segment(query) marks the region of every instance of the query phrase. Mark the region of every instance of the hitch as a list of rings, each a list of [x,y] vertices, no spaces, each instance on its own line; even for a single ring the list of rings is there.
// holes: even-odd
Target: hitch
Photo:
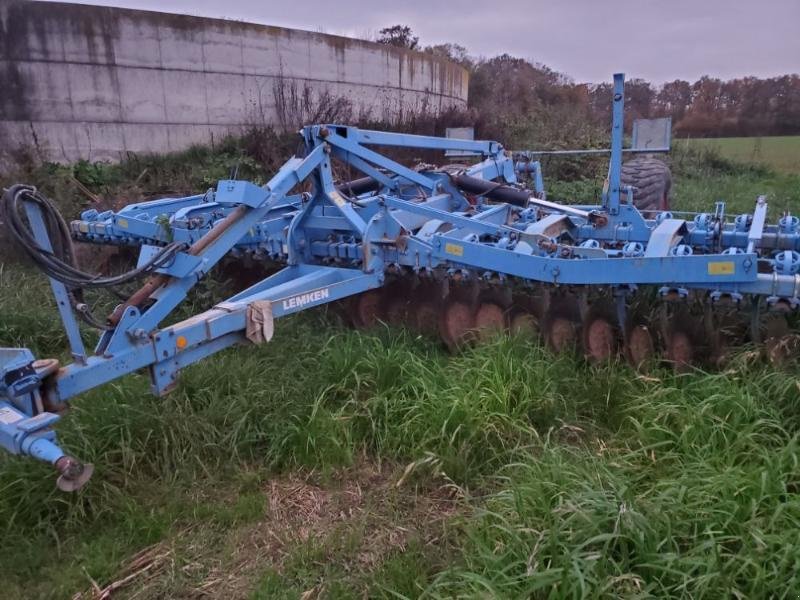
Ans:
[[[55,432],[51,427],[60,419],[59,415],[44,410],[40,390],[43,379],[57,369],[58,361],[35,361],[31,352],[24,348],[9,349],[0,347],[0,446],[13,454],[29,456],[53,465],[58,472],[57,487],[63,491],[76,491],[88,482],[94,470],[92,464],[85,464],[66,454],[57,443]]]

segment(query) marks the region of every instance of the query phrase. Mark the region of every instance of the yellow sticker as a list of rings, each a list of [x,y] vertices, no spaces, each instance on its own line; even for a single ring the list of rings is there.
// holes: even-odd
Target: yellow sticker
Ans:
[[[344,197],[337,191],[334,191],[329,194],[332,200],[337,206],[341,207],[345,205],[346,201]]]
[[[127,228],[128,226],[128,221],[125,219],[117,219],[117,225],[122,228]]]
[[[734,274],[735,270],[735,263],[731,261],[723,261],[719,262],[712,262],[708,263],[708,275],[730,275]]]
[[[457,256],[463,256],[464,251],[464,247],[459,245],[450,243],[445,243],[445,252],[452,255]]]

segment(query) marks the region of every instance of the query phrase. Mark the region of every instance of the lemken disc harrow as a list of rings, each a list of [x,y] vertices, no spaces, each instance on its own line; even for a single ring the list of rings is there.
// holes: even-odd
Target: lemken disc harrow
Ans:
[[[766,198],[759,197],[751,214],[728,215],[720,201],[712,213],[684,214],[668,211],[669,180],[657,185],[651,181],[663,170],[643,161],[630,173],[646,173],[648,184],[641,211],[635,204],[637,190],[624,182],[622,166],[623,76],[616,75],[614,91],[610,164],[600,205],[566,205],[548,201],[534,154],[507,152],[499,142],[449,139],[372,131],[332,124],[306,126],[301,131],[303,153],[290,159],[265,186],[228,179],[202,195],[136,203],[116,212],[88,211],[68,226],[48,200],[30,186],[12,186],[3,195],[2,216],[13,238],[50,279],[74,361],[63,367],[53,360],[38,360],[25,348],[0,349],[0,445],[12,453],[32,456],[55,465],[62,490],[75,490],[87,482],[93,468],[67,455],[56,442],[53,428],[72,397],[137,370],[148,369],[154,394],[172,389],[182,368],[239,342],[264,343],[271,339],[276,318],[335,302],[355,327],[369,327],[380,321],[403,323],[422,334],[437,335],[453,350],[510,328],[523,335],[540,336],[554,351],[579,353],[597,365],[623,355],[637,370],[662,359],[685,371],[697,363],[724,364],[730,347],[744,340],[763,342],[770,356],[779,362],[796,353],[798,342],[788,329],[787,316],[800,305],[800,219],[787,215],[768,225]],[[199,315],[165,326],[160,325],[199,280],[220,260],[265,261],[281,269]],[[101,277],[78,269],[71,240],[139,247],[138,267],[126,273]],[[375,150],[386,147],[467,153],[474,159],[467,165],[407,167]],[[84,288],[110,287],[125,299],[105,319],[90,314],[82,298]],[[100,330],[97,346],[87,353],[78,326],[79,318]],[[340,164],[364,174],[353,182],[337,183],[334,174]],[[138,291],[121,293],[121,286],[141,279]]]

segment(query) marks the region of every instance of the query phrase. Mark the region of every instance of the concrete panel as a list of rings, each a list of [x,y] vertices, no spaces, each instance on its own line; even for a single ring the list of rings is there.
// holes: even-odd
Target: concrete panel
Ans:
[[[34,141],[37,152],[55,162],[71,162],[82,157],[77,149],[76,123],[42,122],[29,124],[29,129],[33,129],[33,134],[28,134],[25,139],[26,142]]]
[[[220,126],[210,125],[208,130],[210,137],[203,142],[199,141],[195,143],[209,143],[212,147],[216,144],[221,143],[227,137],[231,135],[241,135],[246,131],[246,127],[238,125],[234,126]]]
[[[169,145],[168,126],[161,124],[136,124],[128,123],[122,125],[122,128],[126,143],[125,151],[135,153],[155,153],[169,151]]]
[[[11,5],[0,15],[0,19],[3,23],[3,36],[7,42],[0,51],[0,57],[5,50],[9,51],[8,58],[15,60],[43,60],[64,61],[64,50],[58,30],[59,26],[58,21],[48,20],[29,13],[28,7],[23,7],[19,5]]]
[[[163,86],[164,92],[164,101],[167,123],[185,123],[204,124],[209,122],[209,117],[206,97],[207,87],[204,73],[181,71],[174,71],[164,78]]]
[[[182,70],[199,71],[204,71],[203,38],[203,30],[176,30],[169,27],[160,26],[158,30],[160,49],[161,67],[166,70],[178,69]]]
[[[123,136],[121,123],[92,123],[88,122],[78,125],[75,129],[75,150],[79,156],[91,161],[109,161],[120,160],[120,148],[124,147],[126,142]]]
[[[371,87],[367,87],[355,84],[340,83],[337,87],[337,93],[351,102],[356,113],[363,112],[371,108],[383,109],[384,99],[391,92],[385,88]],[[382,114],[379,109],[378,114]]]
[[[341,53],[335,46],[317,44],[309,44],[308,58],[310,66],[307,75],[300,72],[293,73],[293,76],[301,77],[306,76],[325,81],[336,81],[340,79],[340,72],[345,69],[339,64],[344,58],[343,50]]]
[[[112,66],[106,66],[75,64],[66,64],[69,86],[69,97],[72,104],[73,118],[78,121],[97,121],[102,122],[119,121],[123,118],[120,101],[120,93],[117,83],[117,72]]]
[[[187,148],[193,145],[212,144],[221,142],[224,138],[232,134],[241,133],[241,128],[237,126],[230,127],[209,125],[205,126],[179,125],[169,125],[166,129],[168,137],[169,151],[179,151]]]
[[[64,49],[64,60],[68,62],[78,62],[90,64],[114,64],[114,54],[113,41],[117,32],[112,30],[111,25],[106,21],[104,12],[85,19],[83,14],[77,13],[72,18],[62,19],[56,14],[48,15],[47,22],[55,24]]]
[[[239,75],[216,73],[205,73],[206,93],[206,104],[208,112],[208,123],[216,125],[232,125],[244,123],[246,116],[246,105],[244,95],[244,75]]]
[[[362,49],[362,79],[356,83],[370,84],[381,87],[396,87],[399,81],[397,67],[389,67],[392,63],[391,53],[387,52],[383,47],[376,47]]]
[[[190,146],[200,144],[210,139],[212,134],[211,128],[207,126],[173,124],[166,127],[168,138],[168,147],[170,151],[176,151],[190,147]]]
[[[125,66],[158,68],[162,67],[158,25],[138,18],[130,18],[126,16],[121,16],[118,23],[119,35],[113,39],[114,46],[115,64],[119,66]]]
[[[275,38],[250,30],[245,30],[239,37],[241,43],[242,61],[242,73],[256,75],[272,75],[278,72],[277,66],[279,62],[278,45]]]
[[[12,121],[0,121],[0,139],[14,141],[14,146],[7,143],[0,144],[0,173],[11,168],[18,161],[26,162],[31,160],[36,161],[52,160],[48,140],[44,140],[49,146],[45,149],[37,148],[32,122]]]
[[[164,71],[153,69],[126,68],[117,70],[123,115],[123,119],[128,122],[139,123],[161,123],[167,121],[163,80],[165,75]]]
[[[38,62],[16,62],[16,68],[20,76],[26,83],[26,91],[24,99],[20,98],[15,102],[24,102],[28,118],[32,120],[69,121],[75,119],[70,91],[69,74],[68,69],[56,63]]]
[[[341,82],[345,82],[353,84],[360,84],[375,85],[375,80],[380,81],[380,73],[376,79],[367,76],[366,62],[364,52],[357,48],[349,46],[344,49],[343,56],[343,60],[340,64],[341,68],[341,75],[337,78]]]
[[[467,73],[460,67],[429,56],[357,40],[283,28],[171,14],[51,2],[0,2],[0,32],[6,39],[0,59],[0,127],[4,143],[0,149],[0,162],[33,143],[39,157],[65,161],[82,157],[94,160],[116,159],[130,152],[156,152],[178,150],[194,143],[218,141],[232,131],[241,131],[253,125],[295,127],[318,111],[321,101],[337,105],[342,120],[364,117],[390,122],[410,113],[466,106]],[[312,106],[303,106],[303,95],[310,94]]]
[[[204,70],[208,71],[228,73],[242,73],[243,65],[242,42],[237,33],[224,26],[214,27],[203,30],[203,48]]]
[[[271,66],[272,70],[267,73],[292,77],[310,77],[319,72],[315,65],[311,62],[310,57],[311,51],[307,38],[296,42],[290,36],[280,35],[275,37],[276,56]]]
[[[244,122],[247,125],[267,126],[275,123],[276,111],[274,89],[276,78],[272,77],[245,75],[243,85],[245,117]]]

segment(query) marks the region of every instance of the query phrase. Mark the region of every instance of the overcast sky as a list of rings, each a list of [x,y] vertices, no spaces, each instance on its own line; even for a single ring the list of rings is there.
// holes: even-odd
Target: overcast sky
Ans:
[[[769,76],[800,72],[800,0],[500,0],[496,2],[465,0],[248,0],[95,0],[82,3],[136,8],[234,19],[360,37],[396,23],[409,24],[425,45],[446,42],[460,43],[474,55],[490,57],[505,52],[545,64],[580,81],[598,82],[608,80],[613,72],[622,71],[629,77],[642,77],[657,83],[679,78],[693,80],[705,74],[725,78],[748,75]]]

